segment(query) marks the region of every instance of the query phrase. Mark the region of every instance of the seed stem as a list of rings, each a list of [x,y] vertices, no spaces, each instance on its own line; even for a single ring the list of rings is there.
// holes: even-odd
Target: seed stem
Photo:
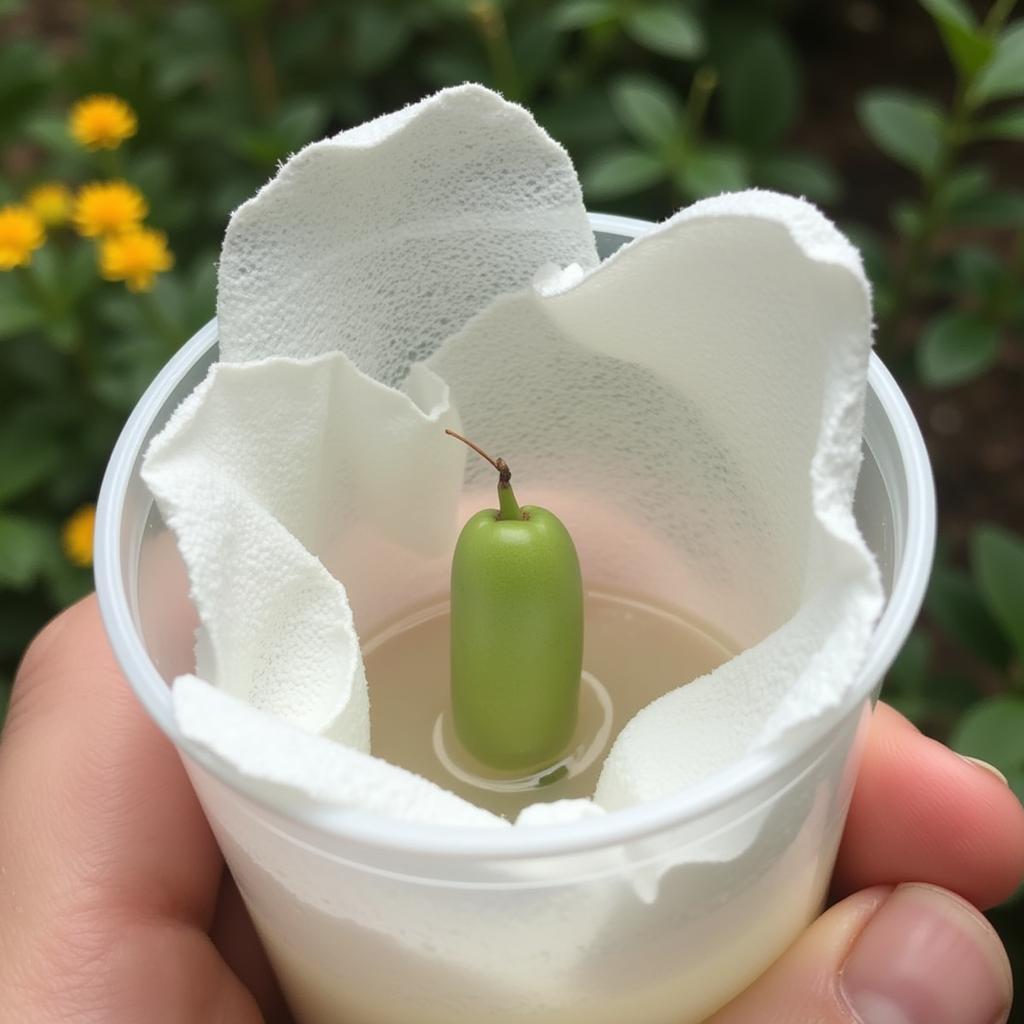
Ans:
[[[503,520],[520,519],[526,518],[516,500],[510,484],[511,476],[510,468],[504,460],[500,458],[494,459],[476,444],[460,434],[446,427],[445,433],[461,441],[490,463],[499,473],[498,493],[500,509],[498,518]]]
[[[507,464],[502,458],[495,459],[488,455],[484,450],[464,436],[450,429],[446,428],[445,433],[463,442],[492,465],[499,473],[499,482],[507,486],[511,478],[511,473]]]

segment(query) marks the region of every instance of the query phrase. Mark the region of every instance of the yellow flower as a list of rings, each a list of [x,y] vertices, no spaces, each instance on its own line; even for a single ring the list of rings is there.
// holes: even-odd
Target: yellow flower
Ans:
[[[137,228],[103,240],[100,252],[100,268],[103,278],[110,281],[124,281],[130,291],[147,291],[152,287],[156,273],[168,270],[173,264],[173,256],[167,247],[166,237],[162,232],[148,228]]]
[[[8,271],[19,266],[27,266],[31,260],[32,252],[44,244],[45,236],[43,224],[37,215],[25,205],[11,205],[0,208],[0,270]]]
[[[64,184],[56,182],[47,182],[32,189],[26,196],[26,203],[45,226],[54,227],[63,224],[70,219],[72,202],[71,192]]]
[[[93,182],[82,187],[75,201],[73,216],[75,226],[79,233],[87,237],[105,236],[136,228],[149,210],[143,195],[133,186],[123,181]]]
[[[62,546],[69,561],[83,568],[91,565],[93,557],[93,539],[96,511],[95,506],[90,503],[81,507],[67,519],[62,530]]]
[[[107,94],[93,94],[79,101],[72,107],[69,119],[69,131],[76,141],[90,149],[116,149],[125,139],[135,135],[137,128],[136,114],[125,101],[116,96]]]

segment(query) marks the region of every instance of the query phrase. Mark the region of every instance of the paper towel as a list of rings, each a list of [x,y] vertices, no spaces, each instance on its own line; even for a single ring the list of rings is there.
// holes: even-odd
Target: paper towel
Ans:
[[[456,825],[507,824],[373,756],[357,630],[445,587],[450,553],[464,511],[490,502],[494,475],[442,436],[445,425],[497,444],[522,481],[520,498],[556,510],[576,540],[587,585],[631,590],[722,624],[747,650],[709,676],[666,695],[627,724],[607,759],[593,804],[575,800],[522,815],[534,827],[658,798],[760,749],[787,742],[838,704],[854,682],[883,598],[877,573],[852,516],[870,337],[870,297],[857,253],[823,216],[803,201],[756,190],[697,203],[599,266],[569,158],[520,110],[480,87],[466,85],[301,151],[231,221],[222,255],[218,309],[223,360],[152,444],[143,473],[180,545],[200,618],[196,674],[175,684],[175,710],[184,736],[268,787],[381,814]]]
[[[226,234],[218,275],[218,318],[221,358],[238,363],[271,355],[310,356],[343,350],[360,369],[388,384],[401,384],[410,366],[424,358],[498,294],[528,285],[537,269],[547,263],[592,269],[599,261],[575,174],[566,152],[539,129],[527,111],[476,85],[452,89],[306,148],[289,160],[274,179],[234,214]]]

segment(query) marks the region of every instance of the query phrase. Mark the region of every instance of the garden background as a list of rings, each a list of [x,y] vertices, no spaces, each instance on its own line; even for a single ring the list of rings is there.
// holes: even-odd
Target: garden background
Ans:
[[[1024,20],[1014,20],[1014,2],[815,0],[358,0],[330,5],[304,0],[184,0],[172,3],[0,0],[0,721],[20,651],[49,616],[91,588],[91,516],[105,462],[128,411],[159,367],[214,311],[215,259],[228,214],[301,145],[463,80],[482,81],[527,106],[571,154],[582,176],[589,208],[659,219],[697,197],[756,184],[801,194],[818,203],[861,246],[875,288],[879,354],[901,381],[925,433],[938,483],[941,541],[925,611],[887,682],[885,696],[932,735],[997,765],[1024,798],[1024,315]],[[1024,970],[1024,904],[1018,899],[992,913],[1019,972]],[[120,97],[131,109],[99,108],[69,120],[74,103],[95,92]],[[128,187],[88,201],[83,185],[122,180]]]

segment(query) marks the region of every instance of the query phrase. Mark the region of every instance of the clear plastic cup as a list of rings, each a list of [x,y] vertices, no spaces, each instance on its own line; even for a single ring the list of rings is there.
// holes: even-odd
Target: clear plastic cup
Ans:
[[[771,963],[821,909],[854,782],[864,725],[885,673],[904,641],[922,603],[933,554],[935,522],[933,485],[925,447],[913,416],[890,374],[871,356],[862,466],[856,496],[856,518],[881,567],[888,599],[856,688],[839,711],[785,751],[744,760],[673,797],[571,824],[493,831],[416,825],[259,792],[227,765],[188,745],[175,728],[168,683],[193,667],[194,613],[183,566],[139,473],[145,447],[217,357],[216,324],[211,321],[169,362],[139,401],[112,454],[99,501],[95,563],[99,601],[113,648],[140,701],[177,748],[296,1015],[301,1024],[451,1024],[462,1021],[616,1024],[696,1024],[725,1003]],[[652,226],[643,221],[593,214],[591,219],[602,257]]]

